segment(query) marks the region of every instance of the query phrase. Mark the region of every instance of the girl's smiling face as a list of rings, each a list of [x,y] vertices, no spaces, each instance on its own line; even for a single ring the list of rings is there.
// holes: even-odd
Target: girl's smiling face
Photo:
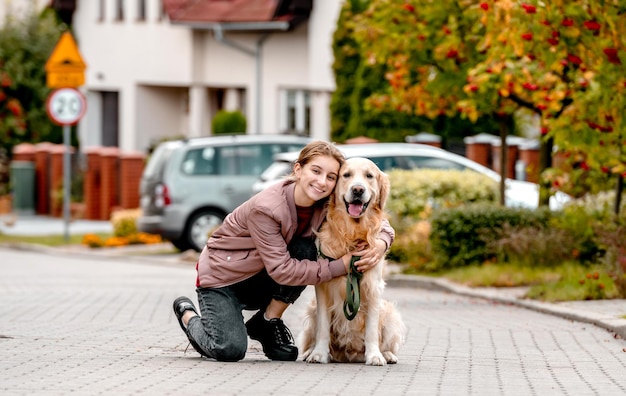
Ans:
[[[303,166],[297,161],[294,166],[294,173],[296,177],[295,196],[295,202],[297,206],[307,207],[311,206],[318,201],[327,197],[331,194],[337,182],[340,164],[333,156],[319,155],[314,157]]]

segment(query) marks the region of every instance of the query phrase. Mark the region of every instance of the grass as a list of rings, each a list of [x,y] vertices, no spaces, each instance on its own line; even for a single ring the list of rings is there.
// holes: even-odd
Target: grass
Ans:
[[[69,234],[69,241],[66,241],[64,235],[29,236],[7,235],[0,233],[0,244],[11,243],[25,243],[36,244],[54,247],[66,245],[74,245],[81,244],[84,234]],[[105,239],[111,236],[111,234],[102,233],[97,235],[104,239]]]
[[[455,268],[439,275],[454,281],[472,287],[503,287],[526,286],[538,284],[546,282],[552,282],[559,279],[561,275],[561,271],[557,268],[536,268],[510,264],[484,264]]]
[[[476,265],[453,269],[438,275],[459,283],[473,287],[503,287],[530,286],[526,298],[552,302],[561,301],[608,299],[618,297],[618,292],[611,278],[603,270],[601,266],[586,267],[575,263],[565,263],[551,267],[540,267],[524,266],[517,264],[490,264]]]
[[[589,268],[580,267],[579,269],[564,272],[559,280],[534,286],[527,293],[528,298],[551,302],[581,300],[593,300],[619,298],[619,293],[613,281],[608,274],[602,272],[602,268],[598,266]]]

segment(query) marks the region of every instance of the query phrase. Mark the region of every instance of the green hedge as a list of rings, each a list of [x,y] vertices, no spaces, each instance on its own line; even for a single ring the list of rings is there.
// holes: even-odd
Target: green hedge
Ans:
[[[551,218],[551,214],[548,209],[531,210],[518,208],[508,208],[495,205],[476,204],[434,212],[431,218],[432,228],[430,238],[433,252],[437,262],[435,267],[443,269],[484,262],[495,257],[498,252],[490,248],[489,240],[499,238],[499,231],[508,227],[513,228],[520,228],[531,227],[539,230],[547,228]]]
[[[395,169],[387,172],[391,185],[390,195],[386,207],[395,219],[417,219],[427,217],[432,209],[454,207],[468,203],[483,202],[497,202],[499,194],[497,183],[488,177],[473,171],[441,170],[425,169],[407,170]]]

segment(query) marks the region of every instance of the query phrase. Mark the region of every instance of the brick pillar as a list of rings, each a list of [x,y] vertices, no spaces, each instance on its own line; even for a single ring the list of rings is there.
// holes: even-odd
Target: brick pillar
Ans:
[[[125,209],[133,209],[139,207],[139,185],[144,166],[145,156],[143,153],[135,152],[133,153],[125,153],[120,156],[120,206]]]
[[[35,162],[35,145],[28,143],[22,143],[13,147],[12,154],[12,160],[17,161],[24,161]]]
[[[494,135],[483,133],[474,136],[470,136],[463,139],[466,146],[466,156],[467,158],[492,169],[492,142],[499,137]]]
[[[50,202],[49,213],[55,217],[59,217],[63,215],[63,201],[64,195],[63,182],[64,176],[63,167],[64,155],[66,151],[66,146],[59,144],[50,148],[50,187],[49,192]],[[70,153],[74,153],[74,148],[70,147]]]
[[[35,205],[37,214],[46,215],[50,213],[50,151],[55,145],[48,142],[43,142],[35,145],[35,181],[36,185],[35,194]]]
[[[518,149],[517,144],[507,143],[507,161],[505,165],[506,167],[506,177],[515,179],[515,162],[517,161]],[[500,141],[494,141],[492,144],[492,169],[496,172],[500,174],[500,165],[501,145]]]
[[[119,206],[119,149],[115,147],[106,147],[101,150],[101,167],[100,173],[101,177],[100,212],[100,220],[109,220],[114,207]]]
[[[441,137],[437,135],[430,133],[422,132],[415,135],[407,136],[405,138],[406,143],[415,143],[428,145],[441,148],[442,144],[441,143]]]
[[[507,178],[511,178],[515,179],[515,165],[518,159],[519,145],[527,142],[527,139],[517,136],[507,136],[506,142],[507,144],[507,159],[505,173]],[[502,139],[498,138],[492,141],[492,169],[500,174],[500,162],[501,140]]]
[[[85,154],[87,159],[87,167],[84,178],[83,192],[85,207],[85,219],[94,220],[100,220],[101,196],[101,153],[102,147],[90,147],[85,150]]]
[[[530,141],[519,145],[519,159],[524,162],[525,166],[526,174],[526,180],[530,182],[539,183],[540,150],[540,145],[538,141]]]

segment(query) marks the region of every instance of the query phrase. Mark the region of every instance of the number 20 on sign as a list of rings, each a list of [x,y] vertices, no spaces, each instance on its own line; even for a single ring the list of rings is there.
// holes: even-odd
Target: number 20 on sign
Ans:
[[[73,88],[62,88],[52,91],[48,96],[46,104],[46,110],[51,120],[58,125],[69,126],[77,124],[80,119],[84,116],[86,109],[86,100],[83,94],[79,91]]]

